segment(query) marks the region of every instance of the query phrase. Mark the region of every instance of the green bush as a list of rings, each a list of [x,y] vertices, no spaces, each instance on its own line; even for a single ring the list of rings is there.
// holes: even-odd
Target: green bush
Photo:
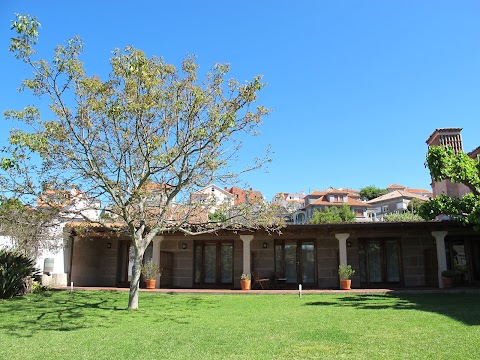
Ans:
[[[9,298],[24,294],[27,287],[27,283],[32,277],[36,275],[38,271],[35,267],[34,261],[26,256],[15,250],[7,249],[0,249],[0,298]]]
[[[50,288],[46,286],[45,286],[38,281],[33,281],[32,286],[32,293],[43,293],[50,290]]]

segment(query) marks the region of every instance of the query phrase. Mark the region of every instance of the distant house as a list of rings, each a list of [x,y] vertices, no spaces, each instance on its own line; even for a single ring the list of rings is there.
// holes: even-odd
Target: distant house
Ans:
[[[289,210],[298,210],[298,209],[303,207],[304,205],[304,201],[305,193],[296,193],[278,192],[274,197],[272,201],[274,203],[282,206]]]
[[[315,191],[305,196],[304,201],[304,209],[307,223],[311,218],[315,210],[321,211],[328,207],[339,207],[345,204],[348,205],[355,214],[357,222],[361,222],[368,221],[367,212],[369,205],[366,203],[358,200],[358,192],[353,192],[332,188],[330,188],[324,191]]]
[[[433,196],[432,192],[430,190],[414,188],[408,188],[402,185],[394,184],[392,184],[386,188],[389,193],[397,191],[403,191],[421,196],[426,197],[424,198],[429,198]]]
[[[147,201],[147,205],[152,206],[157,206],[160,204],[165,204],[167,200],[167,197],[171,194],[174,189],[172,186],[165,184],[154,183],[150,183],[143,186],[143,187],[148,197]],[[171,204],[175,204],[175,198],[172,198]]]
[[[200,204],[207,209],[209,213],[213,213],[221,207],[224,206],[228,207],[234,205],[234,200],[235,196],[226,190],[219,187],[217,185],[211,184],[195,192],[190,195],[190,200],[192,204]]]
[[[67,190],[46,189],[39,197],[36,201],[36,209],[60,208],[60,216],[73,220],[82,221],[86,218],[93,220],[98,219],[101,211],[101,201],[89,197],[75,186],[74,185],[71,189]]]
[[[284,211],[281,215],[287,223],[301,224],[306,222],[306,218],[305,211],[301,210],[304,206],[304,201],[305,193],[295,193],[279,192],[273,197],[272,203],[280,206]]]
[[[239,188],[239,187],[234,186],[229,189],[225,188],[226,191],[233,195],[234,199],[234,205],[237,205],[241,203],[250,203],[259,201],[263,202],[264,201],[264,197],[262,193],[260,191],[250,188],[247,190]]]
[[[408,211],[407,210],[408,205],[412,199],[417,199],[421,201],[427,201],[429,197],[422,195],[417,195],[419,194],[409,192],[405,190],[388,190],[390,191],[386,194],[371,200],[366,203],[372,207],[368,211],[370,220],[375,221],[383,221],[386,214],[402,212]]]

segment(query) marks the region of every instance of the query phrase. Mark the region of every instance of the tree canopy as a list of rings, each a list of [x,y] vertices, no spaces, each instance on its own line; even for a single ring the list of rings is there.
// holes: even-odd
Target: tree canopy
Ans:
[[[414,212],[395,212],[393,213],[389,213],[384,215],[383,217],[384,221],[391,222],[396,222],[415,221],[419,221],[424,219],[416,213]]]
[[[460,183],[465,185],[469,188],[471,192],[464,195],[463,198],[455,198],[442,194],[429,201],[424,203],[419,209],[419,213],[424,219],[429,220],[433,219],[440,215],[446,215],[465,224],[470,224],[478,229],[480,226],[480,164],[479,159],[473,159],[463,152],[455,153],[451,147],[433,146],[429,148],[426,158],[426,164],[430,171],[433,180],[438,181],[449,180],[455,183]]]
[[[52,228],[58,225],[57,216],[58,212],[57,209],[52,208],[42,211],[23,204],[17,199],[12,198],[8,199],[0,199],[0,234],[10,238],[15,248],[26,256],[32,258],[36,258],[44,250],[54,251],[63,246],[63,241],[56,241],[53,236]]]
[[[357,219],[355,215],[347,204],[344,204],[339,207],[332,207],[334,206],[327,207],[323,210],[319,210],[315,209],[313,214],[309,222],[315,224],[324,223],[351,222],[353,222]]]
[[[58,206],[58,197],[53,202],[44,196],[46,189],[66,189],[76,184],[85,198],[103,200],[109,215],[99,219],[88,218],[81,208],[75,210],[87,220],[109,226],[108,219],[115,219],[130,236],[135,253],[128,308],[137,308],[141,264],[146,248],[156,235],[166,232],[180,231],[189,234],[212,232],[220,225],[237,229],[263,227],[276,228],[271,216],[276,212],[256,203],[254,213],[246,203],[229,210],[227,221],[220,224],[202,216],[202,205],[189,202],[191,193],[211,183],[236,183],[241,173],[259,168],[268,160],[267,154],[239,170],[232,169],[243,140],[256,134],[258,126],[270,110],[256,103],[258,92],[265,86],[259,75],[244,83],[228,78],[229,64],[217,64],[200,80],[198,73],[199,66],[193,56],[187,56],[179,69],[156,56],[148,57],[140,50],[130,46],[123,50],[115,49],[110,60],[111,71],[106,81],[95,75],[88,76],[80,59],[83,48],[83,41],[78,36],[55,48],[52,61],[42,59],[34,60],[39,24],[37,18],[19,14],[11,27],[16,33],[9,50],[34,70],[33,78],[22,81],[22,87],[48,102],[54,119],[46,119],[35,106],[5,112],[6,118],[22,122],[29,130],[13,130],[10,135],[10,147],[1,162],[4,171],[0,180],[2,187],[19,199],[41,198],[43,202]],[[36,155],[40,162],[32,161]]]
[[[387,193],[387,189],[383,189],[375,187],[376,186],[370,185],[372,186],[368,186],[361,189],[359,194],[361,199],[367,201],[381,196],[386,194]]]

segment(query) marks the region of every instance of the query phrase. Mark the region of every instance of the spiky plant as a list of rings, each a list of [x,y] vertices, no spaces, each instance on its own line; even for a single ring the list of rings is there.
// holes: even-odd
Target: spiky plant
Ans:
[[[18,251],[10,249],[0,249],[0,298],[9,298],[24,294],[27,286],[27,281],[38,273],[33,260],[22,254]]]

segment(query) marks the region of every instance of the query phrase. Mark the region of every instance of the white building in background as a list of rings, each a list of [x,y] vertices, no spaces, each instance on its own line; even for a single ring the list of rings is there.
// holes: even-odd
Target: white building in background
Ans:
[[[414,199],[421,201],[428,201],[429,198],[423,195],[419,195],[415,193],[411,193],[407,191],[401,190],[393,190],[384,195],[371,200],[366,202],[370,207],[368,211],[369,217],[372,221],[384,221],[384,216],[388,214],[397,213],[403,213],[408,211],[408,204]]]
[[[74,187],[69,190],[47,190],[36,200],[36,209],[39,211],[46,210],[52,206],[54,207],[59,206],[61,209],[57,218],[53,220],[48,229],[48,248],[40,249],[38,257],[35,259],[37,268],[42,275],[42,284],[49,286],[67,286],[68,276],[70,269],[71,253],[72,243],[73,239],[69,235],[70,231],[66,229],[67,223],[72,222],[78,223],[87,221],[87,219],[98,220],[101,210],[101,202],[97,200],[89,198],[86,194]],[[0,236],[0,247],[13,247],[15,244],[14,240],[6,236]]]
[[[286,211],[280,216],[288,223],[296,224],[300,224],[305,223],[306,219],[305,211],[301,210],[304,205],[304,201],[305,193],[295,193],[279,192],[272,198],[272,203],[280,206]]]
[[[195,192],[190,195],[190,199],[191,203],[196,204],[200,204],[206,208],[209,213],[213,213],[218,209],[222,207],[230,207],[234,205],[235,197],[232,193],[213,184],[208,186]]]

